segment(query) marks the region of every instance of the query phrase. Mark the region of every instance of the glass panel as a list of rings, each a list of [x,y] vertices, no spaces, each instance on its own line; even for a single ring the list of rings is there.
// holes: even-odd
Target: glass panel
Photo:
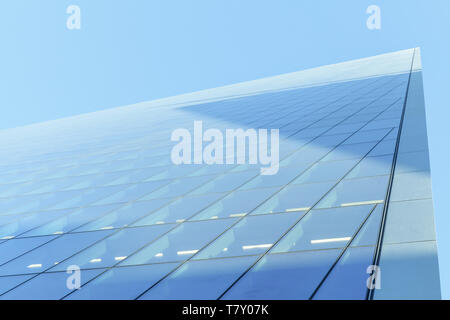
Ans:
[[[325,208],[343,206],[348,206],[372,203],[374,204],[383,202],[385,198],[388,184],[389,176],[378,176],[376,177],[365,178],[346,180],[341,181],[317,206],[317,208]]]
[[[159,198],[170,197],[175,197],[183,195],[187,193],[192,190],[196,189],[201,186],[214,179],[217,176],[200,176],[196,177],[192,177],[179,179],[172,182],[164,186],[144,197],[139,200],[147,200]]]
[[[82,208],[74,210],[70,210],[70,213],[43,225],[28,232],[21,236],[36,236],[66,233],[73,230],[81,225],[85,224],[92,220],[94,220],[100,216],[119,207],[119,205],[110,205],[106,206],[97,206]]]
[[[166,206],[132,224],[132,226],[138,226],[155,224],[183,222],[193,216],[193,215],[207,207],[217,200],[223,197],[226,194],[220,193],[218,194],[210,194],[198,196],[186,196],[171,203]]]
[[[96,205],[102,205],[114,203],[126,202],[138,199],[151,192],[168,183],[170,181],[164,180],[160,181],[155,181],[137,184],[130,185],[125,190],[121,185],[121,191],[115,193],[110,196],[102,199],[93,204]]]
[[[197,189],[190,193],[190,194],[194,195],[203,194],[211,192],[216,192],[216,193],[229,191],[233,190],[237,188],[246,182],[250,179],[258,175],[258,173],[253,171],[243,171],[245,172],[233,173],[229,173],[222,175],[207,183],[203,186],[198,187]]]
[[[356,123],[341,125],[339,125],[333,128],[329,131],[326,133],[330,135],[345,133],[352,133],[357,131],[363,127],[366,123],[367,122],[359,122],[361,123]]]
[[[207,221],[195,222],[185,222],[180,225],[161,238],[147,246],[121,263],[120,265],[130,265],[169,262],[181,261],[189,258],[193,255],[205,245],[219,235],[234,223],[236,219],[228,219],[224,220]]]
[[[394,243],[420,241],[436,240],[434,219],[432,214],[433,210],[433,206],[431,198],[426,200],[409,201],[395,202],[391,202],[389,206],[386,223],[386,227],[383,239],[384,243]]]
[[[317,202],[334,184],[334,182],[329,182],[325,183],[318,183],[299,185],[290,185],[280,191],[256,209],[252,214],[260,214],[290,211],[294,211],[307,210]]]
[[[358,160],[354,158],[354,160],[335,161],[327,162],[321,162],[317,163],[309,169],[303,174],[298,178],[291,183],[295,184],[299,184],[319,182],[332,181],[336,181],[341,179],[349,170],[355,166]]]
[[[15,258],[55,238],[55,236],[49,236],[47,237],[21,238],[8,240],[0,243],[0,266]]]
[[[158,300],[165,299],[175,299],[182,300],[186,299],[199,300],[209,300],[216,299],[249,267],[256,261],[256,257],[242,257],[240,258],[220,259],[196,261],[189,261],[172,274],[142,296],[141,299],[154,299]]]
[[[429,171],[421,172],[412,172],[408,173],[396,174],[394,178],[393,183],[391,195],[391,201],[400,201],[421,199],[432,198],[431,185],[431,180]]]
[[[111,231],[102,231],[98,232],[94,232],[73,234],[67,234],[59,237],[54,240],[47,243],[5,264],[0,267],[0,275],[24,274],[41,272],[51,267],[99,240],[108,235]]]
[[[166,169],[160,173],[153,176],[143,181],[148,181],[163,180],[176,178],[184,176],[191,174],[196,171],[201,167],[194,165],[183,165],[175,166],[171,165],[171,166],[166,167]]]
[[[381,140],[391,129],[377,129],[379,130],[361,131],[360,131],[356,133],[347,140],[346,139],[345,144],[352,144],[368,142],[377,141]]]
[[[394,119],[379,120],[375,120],[371,122],[366,126],[365,126],[363,130],[369,130],[387,128],[391,128],[398,127],[400,123],[400,118],[392,118]]]
[[[261,254],[268,250],[281,236],[291,226],[302,217],[304,213],[290,213],[270,215],[252,216],[248,216],[238,223],[198,254],[194,259],[207,259],[221,257],[228,257]]]
[[[141,227],[123,229],[101,241],[86,249],[51,269],[53,271],[65,271],[69,265],[76,265],[83,269],[88,268],[99,268],[110,267],[126,259],[131,254],[162,235],[164,233],[170,230],[174,226],[166,225],[157,225],[159,226]]]
[[[112,211],[105,215],[89,223],[84,225],[75,231],[89,231],[107,229],[119,228],[125,226],[132,223],[137,220],[149,214],[153,211],[161,207],[170,201],[170,199],[158,199],[151,201],[141,201],[135,202],[128,204],[122,206],[116,210]]]
[[[33,276],[31,275],[19,275],[21,276],[16,276],[0,277],[0,295],[1,295],[25,281],[31,278]]]
[[[315,300],[365,300],[367,292],[367,280],[370,274],[366,272],[368,268],[373,263],[374,247],[356,247],[354,248],[348,248],[346,251],[313,298]]]
[[[367,246],[371,245],[373,246],[377,244],[382,216],[383,212],[384,204],[378,204],[372,212],[367,220],[357,235],[352,241],[351,246]]]
[[[376,142],[372,142],[368,143],[352,144],[346,145],[342,145],[338,147],[320,161],[334,161],[339,160],[356,159],[360,159],[364,157],[376,144]]]
[[[65,200],[60,201],[55,205],[48,208],[50,209],[54,209],[75,208],[88,205],[98,200],[108,196],[115,193],[123,188],[122,186],[114,186],[110,187],[104,187],[96,189],[91,189],[84,191],[81,190],[77,191],[66,191],[67,197]]]
[[[403,173],[417,171],[430,171],[429,157],[427,151],[420,151],[422,152],[400,153],[398,155],[396,166],[396,173]]]
[[[143,292],[159,280],[178,265],[177,263],[170,263],[168,264],[157,264],[142,266],[133,266],[117,268],[113,268],[107,271],[89,283],[83,286],[81,290],[76,290],[65,299],[71,300],[89,300],[93,299],[104,300],[129,300],[137,298],[139,294]]]
[[[294,228],[273,248],[272,252],[280,252],[323,249],[330,248],[339,248],[343,247],[349,242],[364,220],[374,207],[372,205],[318,210],[313,210],[306,214]]]
[[[0,239],[7,239],[15,237],[20,235],[23,236],[23,234],[30,230],[48,222],[60,216],[64,216],[74,210],[62,210],[64,211],[59,211],[37,212],[26,215],[21,215],[17,217],[15,221],[4,225],[0,225]]]
[[[393,155],[386,155],[388,156],[370,157],[366,157],[344,178],[348,179],[364,177],[376,176],[381,175],[389,175],[391,171],[392,163],[393,159]]]
[[[240,189],[243,190],[258,188],[263,188],[281,186],[287,184],[299,174],[302,172],[302,168],[297,166],[291,166],[287,167],[280,167],[278,173],[274,175],[258,175],[253,179],[241,187]]]
[[[199,169],[188,175],[191,176],[210,175],[219,174],[230,171],[233,172],[233,168],[236,168],[241,166],[221,164],[223,165],[205,165],[203,166]]]
[[[55,273],[44,273],[24,283],[13,290],[12,290],[0,297],[3,300],[55,300],[60,299],[71,292],[72,290],[68,289],[67,284],[67,280],[70,275],[65,272],[59,272]],[[81,285],[82,285],[100,273],[103,270],[82,270]]]
[[[393,139],[387,140],[386,139],[381,142],[374,148],[370,152],[367,156],[374,156],[372,157],[393,154],[395,151],[396,140]]]
[[[431,299],[440,301],[441,297],[436,241],[428,241],[426,242],[420,242],[399,244],[383,245],[382,250],[380,263],[381,275],[381,289],[375,290],[374,299],[379,300],[388,300],[395,299],[414,300],[421,299],[426,300]]]
[[[230,300],[296,300],[309,299],[320,282],[340,254],[340,250],[325,250],[321,251],[317,251],[277,254],[273,254],[266,256],[260,261],[224,295],[223,299]]]
[[[277,188],[268,188],[264,189],[256,189],[239,191],[235,191],[206,209],[202,211],[190,220],[196,220],[213,219],[231,217],[242,216],[256,208],[259,204],[269,197],[279,189]]]

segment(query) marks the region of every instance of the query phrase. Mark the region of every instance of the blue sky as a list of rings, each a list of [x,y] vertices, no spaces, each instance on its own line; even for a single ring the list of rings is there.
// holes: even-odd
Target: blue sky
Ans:
[[[51,0],[41,1],[9,0],[0,3],[0,31],[2,46],[0,53],[0,129],[7,128],[199,90],[225,85],[418,46],[422,48],[428,126],[443,296],[450,299],[450,234],[447,230],[450,223],[449,206],[447,199],[449,175],[448,165],[449,109],[447,103],[450,43],[447,36],[450,29],[450,2],[446,0],[423,1],[415,0],[380,1],[350,0],[345,1],[323,0],[276,0],[217,0],[173,1]],[[373,4],[381,6],[382,30],[368,30],[366,26],[366,8]],[[71,3],[81,7],[81,30],[66,29],[66,9]]]

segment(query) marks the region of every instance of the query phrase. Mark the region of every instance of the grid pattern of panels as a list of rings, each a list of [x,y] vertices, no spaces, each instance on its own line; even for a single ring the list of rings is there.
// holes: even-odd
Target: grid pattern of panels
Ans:
[[[316,299],[342,298],[365,299],[367,268],[372,262],[408,80],[408,75],[401,74],[300,89],[281,91],[188,106],[147,109],[120,110],[51,122],[21,130],[3,131],[0,137],[0,299]],[[271,176],[260,175],[260,165],[172,165],[170,154],[174,144],[169,137],[176,128],[193,129],[194,120],[202,120],[205,129],[250,128],[280,128],[280,168],[278,174]],[[68,290],[66,267],[77,265],[82,269],[82,286],[80,290]]]
[[[436,238],[431,187],[431,181],[426,122],[425,107],[421,72],[412,72],[407,101],[398,148],[395,171],[392,182],[392,186],[379,262],[384,284],[380,289],[373,292],[373,299],[425,299],[440,300],[441,296]],[[415,279],[415,281],[409,281],[405,279]],[[402,273],[402,277],[397,276]]]

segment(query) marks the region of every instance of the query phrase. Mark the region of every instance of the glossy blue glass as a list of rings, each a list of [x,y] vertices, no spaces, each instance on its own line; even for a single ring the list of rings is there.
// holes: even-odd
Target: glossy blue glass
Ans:
[[[182,266],[143,295],[140,299],[147,300],[174,299],[181,300],[185,299],[200,300],[211,300],[216,299],[249,267],[256,261],[256,257],[241,257],[239,258],[218,259],[210,260],[190,261]]]
[[[170,202],[166,205],[132,224],[134,226],[138,226],[168,223],[180,223],[190,218],[198,212],[214,203],[226,195],[223,193],[215,193],[211,194],[201,195],[186,196],[174,201]]]
[[[275,254],[266,256],[260,261],[223,296],[223,299],[230,300],[248,299],[253,300],[286,300],[309,299],[314,291],[339,255],[340,250],[325,250],[321,251],[315,251],[295,253]]]
[[[96,232],[72,234],[68,234],[55,238],[32,250],[0,266],[0,275],[28,274],[33,273],[42,272],[57,264],[98,241],[110,234],[112,231],[100,231]]]
[[[69,232],[98,218],[120,207],[120,205],[116,204],[115,205],[97,206],[88,207],[77,209],[73,209],[69,210],[67,214],[59,215],[59,217],[52,220],[52,221],[42,224],[38,227],[31,230],[21,235],[24,236],[38,236],[45,235],[60,234]]]
[[[349,160],[336,161],[324,162],[319,162],[317,163],[307,170],[300,176],[291,183],[295,184],[311,183],[318,182],[333,181],[337,181],[344,177],[344,175],[352,169],[357,163],[357,159],[353,159]]]
[[[65,261],[58,264],[50,270],[55,271],[63,271],[72,265],[76,265],[83,269],[92,268],[99,268],[110,267],[126,259],[130,255],[161,236],[163,234],[169,231],[172,227],[171,225],[157,225],[155,226],[129,228],[123,229],[100,241],[70,258]]]
[[[169,263],[165,264],[158,264],[139,266],[133,266],[113,268],[105,272],[84,286],[79,290],[74,291],[64,299],[71,300],[88,300],[92,299],[111,300],[120,300],[125,299],[130,300],[136,298],[147,289],[154,284],[178,265],[175,263]]]
[[[131,265],[156,263],[182,261],[187,259],[198,252],[201,248],[218,236],[235,222],[235,219],[224,219],[224,220],[193,222],[185,222],[177,226],[168,233],[155,241],[149,244],[132,256],[120,263],[120,265]]]
[[[67,280],[70,275],[65,272],[58,272],[54,273],[44,273],[32,278],[16,288],[1,296],[0,299],[5,300],[13,300],[17,299],[22,300],[55,300],[60,299],[75,290],[68,289],[67,284]],[[100,273],[103,270],[83,270],[80,280],[82,285]]]
[[[343,180],[327,194],[325,198],[318,204],[317,208],[324,208],[344,206],[350,206],[362,204],[372,203],[374,204],[383,202],[385,198],[388,184],[389,176],[380,176],[356,179]]]
[[[366,157],[344,178],[348,179],[366,177],[384,175],[390,174],[391,169],[392,165],[393,155],[385,155],[387,156],[370,157]]]
[[[327,191],[331,189],[335,182],[324,182],[322,183],[317,183],[298,185],[290,185],[274,195],[252,212],[252,214],[260,214],[281,212],[290,211],[297,211],[306,210],[316,203]]]
[[[110,211],[99,218],[92,221],[76,229],[77,232],[86,231],[103,230],[123,227],[133,223],[137,220],[150,214],[154,211],[160,208],[171,201],[171,199],[157,199],[150,201],[140,201],[122,205],[115,209]]]
[[[271,215],[249,216],[246,217],[226,232],[198,254],[194,259],[207,259],[221,257],[230,257],[248,255],[257,255],[263,253],[272,247],[272,246],[281,236],[285,232],[297,221],[305,214],[301,212],[291,212],[293,213],[275,214]]]
[[[49,236],[45,237],[37,237],[16,239],[6,240],[0,243],[0,250],[2,254],[0,256],[0,264],[2,265],[15,258],[31,250],[36,248],[49,241],[55,238],[57,236]]]
[[[292,251],[315,250],[331,248],[339,248],[343,247],[350,242],[356,232],[373,208],[373,206],[368,205],[364,206],[359,206],[340,208],[313,210],[307,213],[300,221],[270,252],[285,252]]]
[[[202,211],[190,220],[196,220],[213,219],[231,217],[238,217],[250,212],[273,194],[277,192],[279,188],[263,188],[265,189],[238,190],[233,192]]]
[[[305,77],[301,73],[265,81],[210,90],[127,107],[0,132],[0,297],[4,299],[218,299],[364,299],[366,271],[378,243],[382,215],[386,212],[386,228],[380,249],[384,291],[375,293],[375,298],[412,297],[422,289],[426,298],[438,296],[437,265],[425,114],[419,72],[411,74],[409,97],[405,99],[413,50],[395,54],[393,60],[382,57],[383,63],[372,65],[373,59],[330,67],[337,72],[321,68]],[[237,152],[237,147],[223,144],[224,160],[230,164],[173,164],[172,149],[177,142],[171,138],[174,130],[183,128],[204,147],[209,142],[194,134],[194,121],[202,120],[202,130],[217,129],[224,133],[229,129],[280,129],[278,173],[264,176],[260,171],[268,164],[237,164],[229,151]],[[405,65],[389,75],[346,81],[333,77],[366,70],[384,70]],[[68,265],[81,266],[82,289],[73,291],[66,288]],[[385,202],[398,136],[400,143],[389,208]],[[417,279],[417,283],[403,282],[403,275]],[[401,135],[398,130],[404,108],[405,114]],[[326,82],[308,83],[317,77]]]
[[[352,248],[349,247],[332,270],[313,298],[315,300],[365,300],[367,293],[367,280],[370,274],[367,271],[369,267],[373,263],[374,247],[356,247]]]

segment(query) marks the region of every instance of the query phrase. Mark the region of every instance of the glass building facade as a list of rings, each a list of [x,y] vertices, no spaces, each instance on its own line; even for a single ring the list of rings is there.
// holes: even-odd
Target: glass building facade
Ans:
[[[440,291],[420,57],[418,48],[379,56],[93,113],[0,131],[0,299],[395,299],[440,299]],[[259,164],[173,164],[171,134],[180,127],[194,133],[194,121],[200,121],[205,129],[279,129],[279,169],[276,175],[261,175]],[[74,266],[80,269],[80,289],[67,286]]]

